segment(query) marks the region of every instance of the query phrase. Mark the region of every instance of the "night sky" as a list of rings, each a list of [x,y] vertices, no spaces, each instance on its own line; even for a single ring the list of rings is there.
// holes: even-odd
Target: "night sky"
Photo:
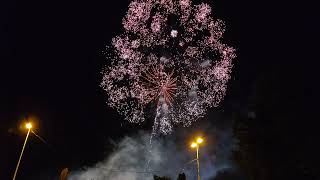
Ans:
[[[113,37],[121,32],[121,22],[130,0],[102,1],[26,1],[8,0],[0,3],[0,65],[1,69],[0,102],[0,179],[8,179],[12,177],[26,133],[18,129],[22,119],[33,116],[39,118],[38,126],[35,131],[47,141],[48,145],[43,143],[33,136],[29,139],[17,179],[30,179],[41,172],[51,176],[56,175],[65,167],[72,169],[94,164],[105,157],[112,149],[108,143],[109,139],[119,139],[124,136],[136,132],[140,129],[151,130],[151,123],[140,126],[126,123],[115,111],[107,107],[105,94],[99,86],[102,78],[101,70],[107,62],[103,52]],[[251,163],[266,170],[266,179],[285,179],[289,178],[312,179],[320,179],[318,158],[319,154],[318,141],[318,104],[315,99],[318,83],[318,48],[319,18],[316,14],[316,4],[270,1],[260,1],[202,0],[213,6],[214,16],[226,21],[227,29],[223,40],[238,50],[232,77],[229,83],[225,100],[217,110],[234,117],[235,121],[248,127],[247,132],[255,161]],[[193,127],[198,127],[196,122]]]

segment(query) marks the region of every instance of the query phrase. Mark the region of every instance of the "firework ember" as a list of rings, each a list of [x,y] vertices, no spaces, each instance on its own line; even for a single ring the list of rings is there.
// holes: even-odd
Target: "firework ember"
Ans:
[[[124,32],[113,38],[111,47],[107,47],[109,51],[108,60],[112,63],[104,72],[104,77],[101,85],[108,94],[108,105],[114,108],[130,122],[137,123],[145,121],[146,117],[153,116],[154,122],[153,133],[167,134],[171,132],[174,124],[181,124],[186,127],[204,115],[208,108],[218,106],[225,94],[227,81],[229,80],[232,66],[232,61],[235,57],[235,50],[222,42],[221,39],[225,28],[223,21],[211,17],[211,7],[207,4],[193,5],[191,0],[135,0],[130,3],[128,11],[123,21]],[[149,112],[154,106],[154,114]]]

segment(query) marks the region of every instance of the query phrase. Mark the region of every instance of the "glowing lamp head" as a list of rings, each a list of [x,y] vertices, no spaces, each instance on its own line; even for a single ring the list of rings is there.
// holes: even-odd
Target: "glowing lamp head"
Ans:
[[[194,142],[191,144],[191,148],[195,148],[199,145],[198,144]]]
[[[32,128],[32,124],[31,123],[27,123],[26,126],[27,129],[31,129]]]
[[[203,139],[200,137],[197,138],[197,143],[200,144],[203,142]]]

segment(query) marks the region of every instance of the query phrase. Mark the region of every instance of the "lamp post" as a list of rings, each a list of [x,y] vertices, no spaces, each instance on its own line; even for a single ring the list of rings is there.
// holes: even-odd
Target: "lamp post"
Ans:
[[[200,137],[198,137],[196,141],[197,142],[192,142],[191,147],[192,148],[196,148],[196,152],[197,168],[197,180],[200,180],[200,168],[199,153],[199,146],[203,141],[204,140]]]
[[[20,162],[22,158],[23,153],[28,139],[30,132],[32,128],[32,124],[31,123],[27,123],[25,126],[28,130],[23,146],[19,159],[17,164],[13,178],[13,180],[15,180],[17,173],[20,163]]]

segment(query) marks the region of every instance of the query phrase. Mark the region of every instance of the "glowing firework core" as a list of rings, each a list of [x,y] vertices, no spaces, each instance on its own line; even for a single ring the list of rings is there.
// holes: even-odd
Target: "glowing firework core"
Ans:
[[[154,116],[154,122],[153,131],[165,134],[170,133],[173,124],[181,124],[186,127],[204,115],[209,107],[218,106],[226,93],[226,85],[230,77],[232,65],[232,59],[236,57],[234,49],[221,42],[224,29],[224,23],[211,17],[211,7],[207,4],[193,5],[191,0],[133,0],[123,21],[124,33],[113,38],[108,59],[111,63],[104,73],[104,77],[101,85],[108,94],[108,104],[124,116],[126,120],[137,123],[144,121],[146,117]],[[151,114],[146,110],[149,104],[156,104],[155,113]]]
[[[149,90],[152,95],[151,96],[150,101],[159,98],[164,98],[165,102],[171,105],[172,103],[174,92],[176,89],[176,79],[173,78],[173,72],[171,72],[168,76],[167,73],[163,72],[163,67],[162,64],[158,70],[152,67],[151,71],[146,71],[145,75],[142,75],[142,78],[146,80],[147,82],[144,87],[149,87]]]

